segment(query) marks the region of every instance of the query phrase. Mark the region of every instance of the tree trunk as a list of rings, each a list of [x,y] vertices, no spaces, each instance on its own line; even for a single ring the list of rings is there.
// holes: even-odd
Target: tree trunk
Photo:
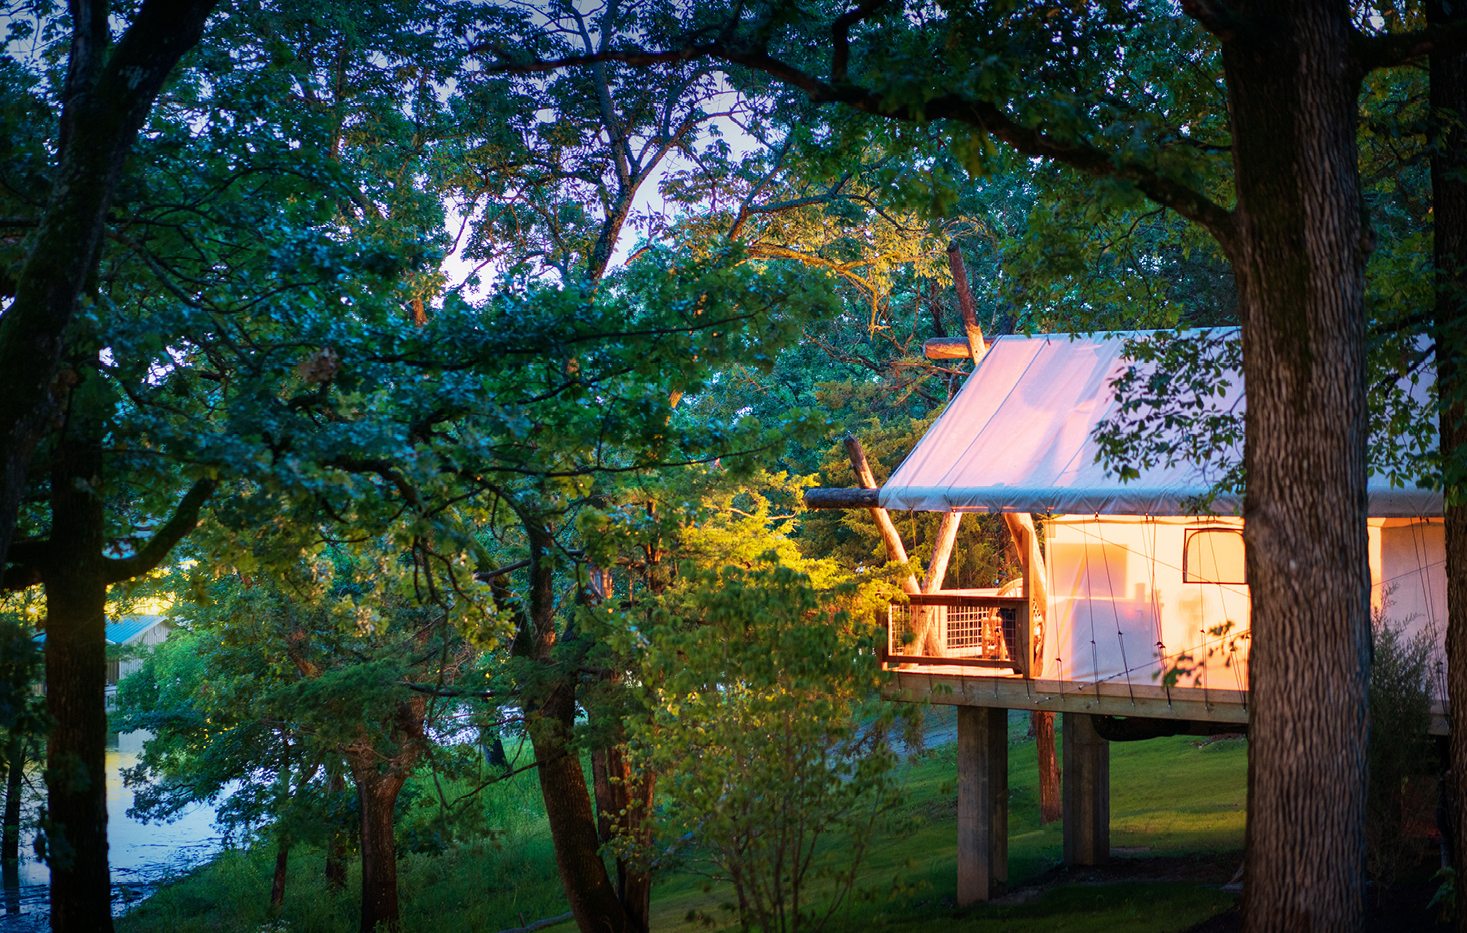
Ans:
[[[18,862],[22,796],[24,791],[24,772],[29,752],[23,739],[11,735],[7,752],[9,766],[6,776],[6,794],[3,815],[3,836],[0,840],[0,882],[3,886],[6,914],[20,914]]]
[[[71,4],[72,39],[60,123],[59,153],[54,178],[31,248],[18,274],[14,299],[0,320],[0,571],[4,568],[32,453],[65,389],[55,379],[64,334],[85,283],[93,273],[106,217],[123,165],[163,83],[181,56],[199,42],[205,20],[218,0],[144,4],[121,41],[110,51],[108,4],[99,0],[80,0]]]
[[[1467,861],[1467,705],[1467,499],[1467,350],[1467,134],[1462,121],[1467,118],[1467,54],[1435,54],[1429,60],[1431,120],[1429,127],[1436,292],[1434,309],[1440,437],[1445,493],[1445,532],[1448,620],[1447,635],[1449,714],[1450,723],[1448,792],[1453,863],[1460,879]],[[1458,3],[1428,0],[1427,15],[1430,25],[1447,25],[1467,19],[1467,11]],[[1464,898],[1458,895],[1458,929],[1467,933],[1467,910],[1462,909]]]
[[[644,858],[651,845],[651,822],[649,818],[655,782],[654,775],[635,773],[627,754],[626,746],[619,742],[592,753],[592,763],[598,828],[604,845],[618,840],[626,848],[619,848],[616,858],[617,892],[633,930],[646,933],[650,922],[650,898],[652,879]]]
[[[1243,918],[1249,930],[1345,930],[1359,927],[1363,906],[1369,574],[1366,545],[1364,236],[1356,159],[1358,69],[1352,58],[1348,7],[1319,1],[1283,6],[1260,1],[1237,5],[1238,26],[1223,37],[1223,58],[1229,92],[1238,205],[1230,251],[1239,292],[1247,392],[1245,529],[1252,619],[1248,848]]]
[[[286,887],[288,860],[290,846],[288,841],[282,837],[278,843],[270,895],[269,911],[272,916],[278,915],[283,906]]]
[[[379,930],[398,930],[400,923],[395,845],[395,803],[404,782],[404,774],[395,770],[382,774],[376,773],[375,765],[364,768],[353,767],[353,779],[357,786],[360,812],[362,870],[361,933],[372,933]]]
[[[557,866],[576,924],[585,933],[626,933],[636,930],[611,882],[599,851],[599,834],[584,773],[571,741],[575,709],[572,685],[563,682],[550,687],[547,699],[535,709],[527,708],[527,726],[538,764],[537,771],[550,828],[555,844]]]
[[[105,606],[107,589],[103,556],[105,534],[101,493],[101,424],[84,409],[90,407],[89,392],[80,391],[72,396],[72,412],[57,451],[52,480],[51,556],[42,569],[47,605],[45,653],[46,703],[51,725],[47,749],[47,837],[52,931],[111,931],[105,779],[106,714],[105,709]]]
[[[536,757],[537,772],[563,889],[578,927],[586,933],[626,933],[633,928],[600,856],[598,829],[590,794],[573,740],[576,705],[576,682],[573,673],[567,674],[556,660],[557,645],[554,553],[556,545],[550,530],[540,516],[513,499],[506,499],[522,522],[529,544],[529,589],[512,651],[540,668],[524,690],[525,725]]]
[[[1062,817],[1062,802],[1060,794],[1060,779],[1056,751],[1054,712],[1036,711],[1031,714],[1031,726],[1036,741],[1038,758],[1040,812],[1042,824],[1051,824]]]

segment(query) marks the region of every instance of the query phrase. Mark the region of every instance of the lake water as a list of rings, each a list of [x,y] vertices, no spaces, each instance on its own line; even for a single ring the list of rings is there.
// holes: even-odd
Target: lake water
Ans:
[[[113,886],[114,914],[148,896],[160,884],[213,857],[223,844],[213,825],[214,808],[204,805],[192,808],[173,823],[145,824],[130,819],[126,812],[133,802],[133,792],[122,784],[121,771],[136,764],[146,733],[131,733],[119,737],[116,748],[109,748],[106,757],[109,856]],[[0,914],[0,933],[29,933],[47,928],[49,869],[35,859],[30,833],[22,839],[21,851],[19,913]]]

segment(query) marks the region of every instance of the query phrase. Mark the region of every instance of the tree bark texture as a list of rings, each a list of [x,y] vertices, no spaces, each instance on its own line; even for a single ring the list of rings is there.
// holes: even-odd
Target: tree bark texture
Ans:
[[[84,394],[73,395],[71,416],[58,446],[52,478],[51,556],[42,570],[47,606],[45,652],[46,704],[51,723],[47,751],[47,843],[49,851],[51,928],[57,933],[111,931],[105,779],[105,607],[107,588],[103,552],[106,541],[101,491],[102,447],[101,423],[84,411]]]
[[[652,834],[650,813],[655,784],[655,775],[637,773],[632,767],[624,742],[618,741],[592,753],[593,776],[598,826],[603,845],[618,840],[629,844],[634,852],[642,853],[649,850]],[[646,933],[650,924],[651,873],[644,860],[619,852],[616,857],[617,892],[632,928],[640,933]]]
[[[567,897],[578,927],[585,932],[629,933],[636,929],[609,877],[600,854],[600,841],[590,796],[583,771],[571,740],[575,707],[570,684],[562,683],[532,712],[527,708],[527,726],[538,764],[537,771],[550,829],[554,840],[557,865]]]
[[[535,664],[538,671],[523,693],[526,727],[536,758],[536,767],[562,885],[578,928],[586,933],[626,933],[634,929],[600,854],[600,839],[590,791],[575,747],[576,677],[559,666],[555,657],[557,645],[554,554],[556,544],[548,527],[538,515],[511,499],[510,503],[524,526],[529,544],[529,589],[512,651]]]
[[[125,161],[160,89],[180,58],[200,40],[205,20],[218,0],[146,0],[117,46],[110,47],[109,5],[105,0],[72,0],[72,41],[63,97],[57,165],[39,225],[17,278],[14,301],[0,320],[0,568],[4,568],[34,446],[48,430],[65,386],[54,382],[65,333],[86,282],[94,270],[107,214]]]
[[[270,893],[269,910],[272,916],[276,915],[282,910],[285,895],[290,844],[283,837],[277,844],[277,851],[273,873]]]
[[[358,788],[360,817],[362,865],[361,933],[398,930],[400,923],[395,842],[395,804],[407,773],[395,768],[380,774],[372,763],[363,768],[353,766],[353,778]]]
[[[1361,923],[1364,872],[1369,584],[1366,538],[1364,239],[1355,142],[1360,74],[1352,55],[1352,33],[1346,6],[1316,1],[1282,6],[1262,1],[1236,5],[1237,25],[1223,34],[1223,58],[1229,94],[1238,205],[1231,253],[1239,294],[1247,393],[1245,530],[1252,619],[1248,850],[1244,898],[1244,924],[1248,930],[1348,930]]]
[[[1434,53],[1429,59],[1431,164],[1434,256],[1436,283],[1434,315],[1438,387],[1441,404],[1439,423],[1445,485],[1445,533],[1448,617],[1447,639],[1449,714],[1448,790],[1453,863],[1460,878],[1467,861],[1467,706],[1467,372],[1467,129],[1467,54]],[[1467,21],[1467,9],[1460,3],[1432,0],[1426,4],[1429,25],[1442,26]],[[1467,911],[1458,906],[1457,928],[1467,933]]]

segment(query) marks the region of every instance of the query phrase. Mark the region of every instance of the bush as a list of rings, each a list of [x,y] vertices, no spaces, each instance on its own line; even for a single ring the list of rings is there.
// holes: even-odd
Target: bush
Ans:
[[[1367,801],[1367,870],[1379,892],[1400,882],[1405,874],[1418,865],[1424,853],[1423,834],[1410,831],[1413,820],[1418,823],[1434,810],[1438,764],[1434,744],[1429,737],[1430,705],[1428,690],[1428,667],[1431,645],[1425,635],[1408,635],[1403,626],[1390,623],[1379,611],[1372,620],[1373,652],[1369,689],[1370,737],[1368,748],[1370,783]]]

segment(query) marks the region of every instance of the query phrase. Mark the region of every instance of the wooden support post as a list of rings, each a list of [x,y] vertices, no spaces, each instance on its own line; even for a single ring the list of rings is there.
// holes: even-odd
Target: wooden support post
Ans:
[[[929,656],[940,656],[943,652],[941,638],[936,621],[937,613],[929,611],[917,611],[914,606],[913,616],[915,644],[919,653]],[[869,509],[884,543],[889,561],[903,563],[909,559],[899,534],[886,509],[878,505]],[[862,488],[876,490],[877,484],[861,443],[851,434],[844,441],[857,481]],[[901,580],[904,591],[910,595],[922,592],[915,574],[909,573]]]
[[[1109,743],[1098,735],[1091,715],[1063,713],[1062,734],[1063,758],[1062,802],[1063,818],[1063,852],[1065,864],[1072,866],[1095,866],[1105,863],[1109,856]]]
[[[957,512],[946,512],[943,516],[937,535],[927,573],[923,585],[923,593],[935,593],[941,589],[953,550],[962,514]]]
[[[957,900],[960,907],[989,900],[1003,891],[1007,883],[1008,772],[1007,709],[960,707],[958,711],[958,793]]]
[[[877,524],[890,561],[904,563],[909,559],[899,534],[886,509],[875,505],[870,511]],[[862,488],[874,490],[878,487],[861,443],[852,435],[848,435],[844,442],[858,482]],[[902,581],[904,590],[908,593],[920,593],[920,589],[915,574],[909,574]]]
[[[1029,513],[1002,513],[1005,525],[1011,536],[1023,570],[1024,594],[1029,603],[1026,618],[1027,625],[1021,625],[1018,634],[1018,647],[1024,666],[1021,672],[1025,677],[1038,678],[1043,676],[1043,635],[1048,613],[1048,597],[1044,559],[1038,544],[1037,530]],[[1036,622],[1040,628],[1036,634],[1035,628]]]

